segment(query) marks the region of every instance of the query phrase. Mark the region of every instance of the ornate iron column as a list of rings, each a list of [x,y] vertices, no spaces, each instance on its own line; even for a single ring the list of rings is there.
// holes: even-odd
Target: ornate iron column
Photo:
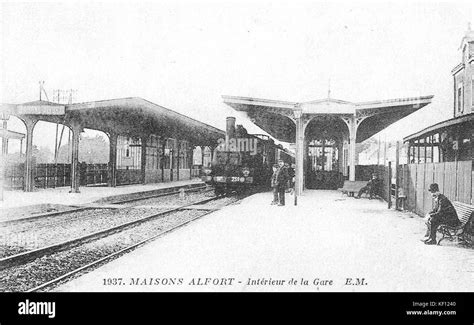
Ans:
[[[303,191],[304,173],[304,125],[302,116],[303,116],[301,107],[298,105],[295,107],[294,114],[296,126],[295,149],[296,153],[295,158],[296,165],[295,176],[295,191],[296,195],[301,195]]]
[[[116,185],[116,180],[117,172],[116,168],[117,152],[117,142],[118,134],[113,132],[109,132],[108,134],[109,138],[109,155],[108,176],[108,186],[111,187],[115,187]]]
[[[27,192],[32,192],[34,189],[33,161],[32,153],[33,133],[34,127],[38,120],[33,118],[27,117],[22,118],[25,125],[27,134],[26,139],[26,152],[24,182],[25,185],[23,189]]]
[[[80,134],[83,130],[81,125],[78,123],[71,123],[72,139],[72,149],[71,172],[71,188],[70,193],[80,193],[79,187],[80,183],[79,166],[79,144]]]

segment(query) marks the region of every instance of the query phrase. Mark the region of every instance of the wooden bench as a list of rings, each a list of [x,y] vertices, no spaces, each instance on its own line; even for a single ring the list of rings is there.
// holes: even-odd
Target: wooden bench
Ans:
[[[337,190],[342,192],[342,194],[346,194],[349,196],[354,196],[354,193],[358,193],[360,190],[360,189],[367,185],[368,181],[344,181],[344,183],[343,187]]]
[[[456,201],[454,201],[453,205],[457,213],[460,224],[456,227],[449,226],[444,224],[439,225],[437,231],[441,233],[443,237],[436,243],[439,245],[445,239],[452,241],[455,239],[470,242],[465,236],[465,232],[469,224],[469,222],[474,215],[474,206]]]

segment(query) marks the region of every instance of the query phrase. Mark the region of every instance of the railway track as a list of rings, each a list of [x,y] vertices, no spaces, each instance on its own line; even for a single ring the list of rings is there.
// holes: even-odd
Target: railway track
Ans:
[[[0,227],[9,227],[24,223],[29,223],[35,221],[41,221],[44,219],[57,217],[66,215],[78,212],[95,209],[101,209],[101,204],[90,206],[76,206],[75,208],[67,210],[43,213],[28,217],[4,221],[0,221]],[[106,204],[115,205],[119,205],[142,200],[146,200],[161,197],[181,194],[181,190],[176,190],[178,191],[173,191],[144,196],[141,196],[127,199],[117,200],[109,202],[104,202],[102,208],[104,209],[111,208]],[[208,186],[200,186],[184,189],[186,188],[182,188],[185,193],[198,191],[205,190]]]
[[[147,221],[152,219],[185,209],[193,205],[199,205],[218,199],[218,197],[214,197],[203,200],[189,203],[179,207],[166,210],[162,212],[149,214],[139,219],[127,222],[102,230],[82,236],[58,243],[6,257],[0,259],[0,270],[13,266],[20,265],[45,255],[60,251],[66,249],[71,248],[84,243],[107,236],[127,228]]]
[[[85,221],[98,218],[96,214],[87,213],[91,210],[102,210],[104,211],[126,209],[132,206],[126,204],[131,202],[135,203],[139,203],[139,201],[144,201],[172,195],[179,195],[182,191],[174,191],[172,192],[164,193],[136,198],[114,201],[109,204],[100,206],[101,205],[96,205],[73,210],[63,211],[60,213],[55,213],[52,215],[44,215],[40,217],[36,216],[32,218],[25,218],[16,223],[17,220],[12,220],[10,226],[10,230],[14,229],[13,233],[20,234],[29,232],[33,227],[35,231],[53,226],[55,227],[68,224],[72,221],[76,222],[79,221]],[[185,193],[202,191],[207,188],[204,186],[185,190]],[[80,212],[84,214],[83,216],[77,216],[72,219],[69,217]],[[202,193],[207,193],[207,191],[203,191]]]
[[[18,255],[11,265],[0,270],[0,285],[1,291],[25,292],[42,291],[85,272],[168,233],[180,228],[215,211],[224,206],[241,200],[237,197],[212,197],[190,203],[152,215],[148,215],[130,224],[123,224],[121,229],[108,229],[111,231],[92,234],[97,237],[84,238],[58,244],[57,247],[45,247],[35,252],[26,252],[22,259]]]
[[[133,250],[164,235],[184,226],[213,212],[213,209],[206,212],[189,220],[183,222],[173,227],[166,230],[160,232],[155,235],[150,237],[135,244],[126,247],[116,252],[107,255],[97,260],[87,264],[67,273],[37,286],[26,291],[27,292],[37,292],[59,284],[66,280],[87,270],[101,265],[109,260],[120,256],[123,254]]]

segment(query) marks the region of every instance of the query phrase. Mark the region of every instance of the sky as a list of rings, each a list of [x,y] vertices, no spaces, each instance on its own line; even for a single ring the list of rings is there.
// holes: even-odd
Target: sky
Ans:
[[[461,61],[459,46],[469,21],[473,21],[474,11],[471,2],[396,1],[387,2],[279,0],[225,1],[183,0],[179,1],[77,2],[1,2],[0,103],[22,103],[38,99],[38,82],[42,79],[50,100],[54,89],[75,89],[74,102],[80,102],[129,97],[140,97],[217,127],[225,129],[225,116],[237,116],[237,124],[243,124],[252,132],[262,133],[257,127],[222,102],[222,95],[244,96],[300,102],[326,98],[330,79],[331,97],[354,102],[429,95],[435,96],[431,104],[386,129],[381,136],[388,140],[399,140],[434,123],[451,118],[453,101],[451,69]],[[42,122],[35,129],[34,144],[54,148],[55,126]],[[9,129],[25,132],[24,126],[12,119],[9,123]]]

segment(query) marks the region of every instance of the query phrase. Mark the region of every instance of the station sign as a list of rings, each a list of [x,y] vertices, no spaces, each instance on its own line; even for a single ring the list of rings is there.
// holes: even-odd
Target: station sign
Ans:
[[[121,165],[125,167],[129,167],[133,166],[133,157],[122,157],[121,160]]]
[[[49,105],[18,105],[17,108],[17,114],[22,115],[64,115],[65,113],[65,106],[59,105],[53,105],[55,106]]]

